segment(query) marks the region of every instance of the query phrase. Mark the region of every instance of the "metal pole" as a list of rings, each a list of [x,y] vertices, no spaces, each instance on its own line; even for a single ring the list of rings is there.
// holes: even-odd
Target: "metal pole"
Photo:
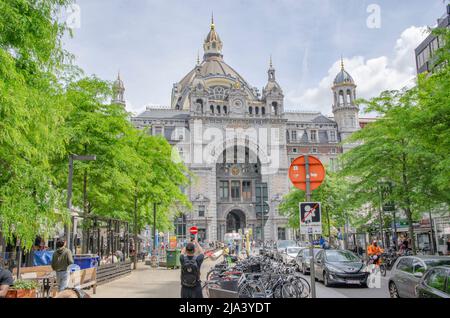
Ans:
[[[154,252],[155,254],[156,248],[156,203],[154,203],[153,216],[153,222],[154,220],[153,229],[153,244]]]
[[[381,184],[379,184],[379,188],[380,206],[379,210],[380,226],[380,235],[383,247],[385,247],[384,241],[383,228],[383,218],[382,214],[383,206],[382,192],[382,188]]]
[[[69,155],[69,170],[68,181],[67,202],[67,207],[70,214],[71,214],[72,202],[72,193],[73,173],[73,155]],[[70,238],[70,229],[67,224],[64,227],[66,240],[69,249],[72,250],[72,245],[73,245]]]
[[[311,289],[311,297],[316,299],[315,278],[314,254],[314,245],[313,240],[314,240],[312,232],[310,234],[310,267]],[[311,201],[311,192],[310,177],[309,156],[305,154],[305,164],[306,186],[306,201],[309,202]]]
[[[431,243],[430,245],[431,249],[431,253],[433,256],[436,252],[436,249],[434,237],[434,230],[432,216],[431,212],[431,208],[429,208],[429,217],[430,221],[431,235]]]
[[[394,243],[395,247],[395,251],[397,251],[398,247],[397,229],[396,222],[396,215],[395,206],[394,208],[393,214],[394,228],[394,239],[395,239]]]

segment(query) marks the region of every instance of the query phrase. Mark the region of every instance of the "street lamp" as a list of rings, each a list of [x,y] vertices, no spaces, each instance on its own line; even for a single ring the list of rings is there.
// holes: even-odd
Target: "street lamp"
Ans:
[[[69,156],[69,168],[68,183],[67,206],[68,209],[72,216],[72,193],[73,173],[73,161],[93,161],[97,160],[95,155],[91,155],[81,156],[72,154],[70,155]],[[67,226],[65,224],[66,241],[68,245],[68,248],[72,250],[74,246],[74,245],[70,238],[70,231]],[[74,225],[74,234],[76,233],[76,229]]]

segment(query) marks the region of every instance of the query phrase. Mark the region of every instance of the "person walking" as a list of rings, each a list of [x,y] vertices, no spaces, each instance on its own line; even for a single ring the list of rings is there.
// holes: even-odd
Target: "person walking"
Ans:
[[[57,283],[60,291],[66,290],[68,283],[69,278],[68,267],[75,262],[74,261],[72,253],[69,249],[65,247],[66,243],[64,239],[62,238],[56,242],[56,250],[53,255],[52,260],[51,267],[56,273]]]
[[[186,246],[182,251],[180,256],[181,272],[181,298],[203,298],[200,276],[200,271],[204,258],[203,250],[196,238],[193,242],[189,242]],[[195,255],[197,251],[199,255]]]

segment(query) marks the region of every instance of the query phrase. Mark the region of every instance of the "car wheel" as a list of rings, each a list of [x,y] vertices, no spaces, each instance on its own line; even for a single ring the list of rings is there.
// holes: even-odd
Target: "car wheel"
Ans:
[[[389,285],[389,293],[391,298],[400,298],[397,287],[394,282],[390,282]]]
[[[325,287],[330,287],[331,285],[329,281],[329,277],[327,272],[324,272],[323,275],[323,282]]]

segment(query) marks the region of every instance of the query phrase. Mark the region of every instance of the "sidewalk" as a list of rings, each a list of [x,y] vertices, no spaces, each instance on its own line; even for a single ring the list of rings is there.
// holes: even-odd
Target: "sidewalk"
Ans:
[[[94,296],[91,289],[88,294],[94,298],[179,298],[181,286],[180,283],[180,269],[173,269],[159,268],[155,269],[139,261],[137,270],[132,270],[132,273],[129,275],[114,281],[97,287],[97,292]],[[203,280],[210,268],[215,263],[207,259],[202,263],[201,274]]]

